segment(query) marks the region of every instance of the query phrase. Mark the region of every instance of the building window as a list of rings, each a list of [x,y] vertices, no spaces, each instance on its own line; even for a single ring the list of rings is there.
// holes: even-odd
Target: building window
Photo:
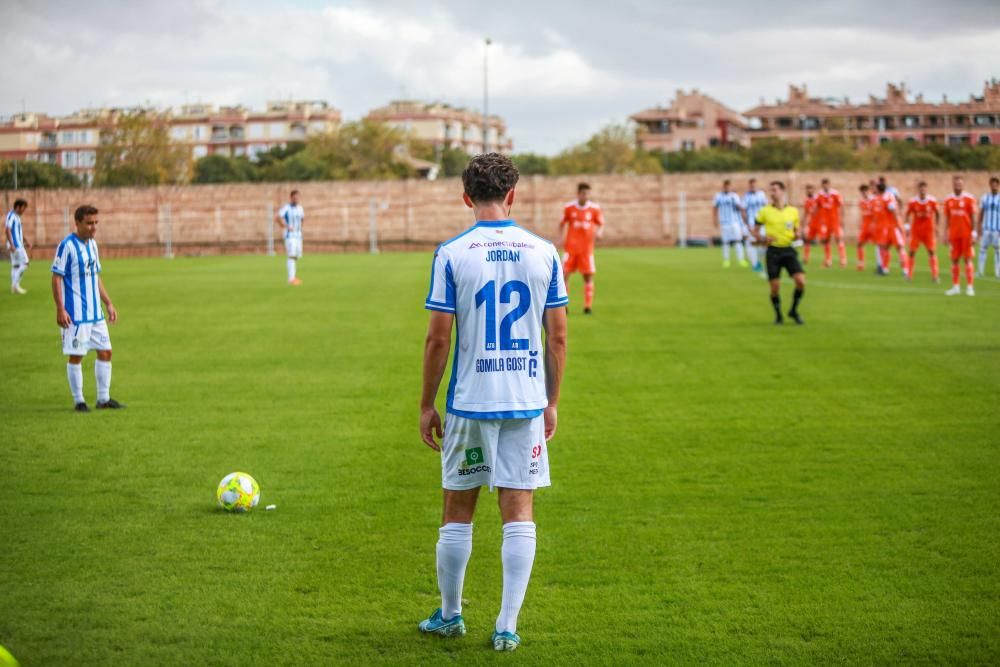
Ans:
[[[261,139],[265,137],[265,128],[264,124],[258,123],[253,123],[248,126],[248,130],[247,134],[248,138],[253,139]]]
[[[221,125],[217,125],[212,127],[212,135],[211,137],[213,141],[224,140],[228,138],[228,133],[226,127]]]
[[[90,131],[81,131],[79,134],[79,142],[85,144],[91,143]]]
[[[294,139],[306,139],[306,126],[300,123],[296,123],[291,125],[290,130],[290,136]]]
[[[314,133],[322,133],[326,132],[327,124],[323,121],[312,121],[310,124],[310,130]]]
[[[72,168],[76,167],[77,157],[76,152],[72,151],[63,151],[62,154],[62,166],[65,168]]]
[[[238,140],[242,140],[244,137],[244,129],[242,126],[234,125],[229,128],[229,134],[230,138]]]
[[[988,135],[980,135],[979,140],[979,144],[982,145],[988,145],[991,143],[990,138]]]
[[[235,146],[233,150],[233,156],[242,156],[246,155],[246,148],[243,146]]]
[[[61,132],[61,143],[66,144],[70,144],[74,143],[75,137],[73,132],[67,131]]]
[[[886,144],[890,141],[890,137],[880,137],[879,139],[879,143],[882,144]]]
[[[793,127],[793,119],[786,117],[781,117],[777,119],[777,126],[780,128],[789,128]]]
[[[992,126],[994,123],[994,117],[990,115],[979,115],[974,118],[976,126]]]
[[[948,145],[963,145],[969,143],[969,135],[952,135],[948,137]]]
[[[915,116],[905,116],[903,119],[903,123],[905,127],[910,128],[914,128],[919,126],[919,118]]]
[[[197,159],[206,156],[208,153],[208,148],[204,145],[198,145],[193,148],[192,153],[195,159]]]
[[[695,144],[694,140],[683,140],[681,144],[681,151],[691,151],[695,150]]]
[[[178,141],[184,141],[187,137],[187,131],[185,127],[181,126],[177,126],[172,128],[170,134],[172,139]]]
[[[203,128],[200,126],[196,126],[193,131],[194,139],[199,140],[203,139]]]
[[[78,160],[79,166],[85,168],[93,168],[96,162],[96,151],[79,151]]]
[[[285,137],[286,133],[286,123],[275,122],[270,124],[269,131],[269,138],[281,138]]]

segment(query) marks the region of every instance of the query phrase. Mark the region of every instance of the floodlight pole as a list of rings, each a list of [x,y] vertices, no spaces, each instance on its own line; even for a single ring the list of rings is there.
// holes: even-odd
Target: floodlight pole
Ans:
[[[483,109],[482,151],[484,153],[488,153],[488,120],[489,114],[488,91],[488,51],[491,41],[488,37],[484,40],[483,83],[483,96],[484,100]]]

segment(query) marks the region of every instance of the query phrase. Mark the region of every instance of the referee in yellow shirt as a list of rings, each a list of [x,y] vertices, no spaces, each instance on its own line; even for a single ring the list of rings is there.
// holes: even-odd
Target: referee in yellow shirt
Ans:
[[[775,325],[784,324],[779,291],[781,270],[785,269],[793,279],[795,284],[792,307],[787,314],[798,325],[805,324],[797,311],[805,289],[805,275],[795,247],[801,244],[801,233],[798,208],[787,204],[785,185],[780,181],[772,181],[770,185],[769,192],[770,204],[759,210],[756,217],[754,232],[758,240],[767,246],[766,257],[766,265],[770,288],[770,295],[775,314]]]

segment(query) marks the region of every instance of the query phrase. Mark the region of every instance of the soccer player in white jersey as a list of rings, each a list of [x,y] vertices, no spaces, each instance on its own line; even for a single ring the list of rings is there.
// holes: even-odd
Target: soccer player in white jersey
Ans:
[[[304,209],[299,203],[299,190],[292,190],[290,194],[290,201],[280,208],[276,216],[276,221],[281,224],[284,231],[284,242],[286,250],[288,284],[297,286],[301,284],[301,280],[297,276],[297,261],[302,255],[302,225],[304,218]]]
[[[9,250],[11,263],[11,293],[16,294],[26,294],[27,290],[20,286],[21,279],[29,264],[28,250],[32,247],[30,243],[23,238],[23,226],[21,217],[28,206],[28,202],[23,199],[17,199],[6,217],[4,231],[6,245]]]
[[[98,224],[98,209],[88,204],[77,208],[74,215],[77,231],[63,239],[57,247],[52,269],[52,290],[56,308],[56,320],[61,330],[63,353],[68,357],[67,376],[76,411],[89,412],[83,390],[82,361],[87,352],[92,349],[96,351],[95,371],[97,386],[97,409],[117,409],[126,407],[110,396],[112,349],[107,325],[101,306],[102,301],[107,310],[107,319],[113,323],[117,322],[117,313],[100,275],[101,267],[95,234]]]
[[[730,245],[735,249],[739,265],[745,267],[749,265],[744,257],[743,241],[746,227],[742,202],[738,194],[730,190],[730,182],[727,178],[722,185],[722,190],[715,195],[713,201],[713,222],[720,231],[722,244],[723,262],[723,268],[730,268]]]
[[[496,488],[503,527],[502,560],[503,580],[502,601],[491,639],[495,651],[515,650],[521,642],[515,628],[533,565],[536,537],[533,516],[533,490],[550,484],[546,443],[556,432],[558,401],[566,354],[566,308],[568,298],[559,256],[553,244],[519,227],[510,216],[519,174],[510,159],[494,152],[473,157],[462,174],[465,204],[472,209],[477,223],[462,234],[440,245],[434,256],[426,308],[432,311],[425,344],[420,422],[421,440],[442,456],[443,519],[435,554],[442,606],[418,625],[421,632],[450,637],[465,635],[465,623],[461,614],[464,577],[472,546],[472,520],[481,486]],[[435,400],[447,362],[453,326],[456,338],[443,432]]]
[[[757,214],[762,208],[768,205],[768,196],[764,191],[757,188],[755,178],[750,178],[748,182],[748,189],[743,198],[742,203],[746,219],[746,237],[745,241],[747,256],[754,271],[760,273],[763,277],[763,264],[758,253],[758,249],[755,243],[756,237],[754,228]],[[762,255],[766,249],[762,244],[759,251]]]
[[[992,177],[989,181],[990,191],[984,194],[981,199],[978,220],[978,234],[980,241],[978,260],[978,272],[980,276],[984,275],[987,261],[989,248],[994,247],[994,273],[996,278],[1000,279],[1000,178]]]

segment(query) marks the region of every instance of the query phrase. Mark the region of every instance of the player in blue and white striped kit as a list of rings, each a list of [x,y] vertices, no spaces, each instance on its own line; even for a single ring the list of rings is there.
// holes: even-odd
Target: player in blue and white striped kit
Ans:
[[[763,277],[763,264],[757,251],[754,230],[757,213],[768,204],[768,196],[764,191],[756,188],[756,178],[750,178],[748,182],[748,190],[743,198],[743,205],[746,221],[746,233],[745,243],[747,256],[755,272],[760,272]],[[766,247],[762,244],[760,248],[761,253],[766,252]]]
[[[533,566],[536,536],[533,515],[533,489],[550,485],[546,442],[555,434],[558,400],[566,352],[566,306],[569,300],[556,246],[518,226],[510,216],[519,174],[510,159],[495,152],[473,157],[463,173],[464,201],[475,213],[476,224],[462,234],[440,245],[435,253],[425,307],[432,311],[425,347],[420,424],[421,439],[441,455],[444,514],[436,550],[441,607],[418,625],[421,632],[451,637],[466,634],[461,612],[464,577],[472,546],[472,520],[481,486],[496,487],[503,525],[502,563],[503,585],[501,607],[491,639],[495,651],[512,651],[521,643],[515,627]],[[443,431],[435,400],[447,362],[453,326],[457,333]]]
[[[730,180],[723,180],[722,190],[713,197],[713,222],[719,228],[721,236],[723,260],[723,267],[727,269],[730,265],[730,246],[735,247],[738,263],[745,268],[748,264],[744,257],[743,239],[746,234],[746,225],[742,202],[738,194],[730,190]]]
[[[288,283],[292,285],[301,285],[301,280],[297,278],[297,261],[302,257],[302,226],[304,219],[304,209],[299,203],[299,190],[292,190],[290,194],[290,201],[280,208],[276,216],[276,221],[281,224],[284,231],[284,242],[286,250]]]
[[[994,247],[994,272],[996,278],[1000,278],[1000,178],[993,177],[989,179],[990,190],[981,198],[978,220],[980,244],[978,262],[978,272],[980,276],[984,275],[989,248]]]
[[[23,232],[23,226],[21,217],[28,206],[28,202],[23,199],[17,199],[6,217],[4,231],[6,245],[10,253],[11,267],[11,293],[16,294],[26,294],[27,290],[23,289],[20,284],[22,276],[27,269],[30,261],[28,254],[31,244],[24,239]]]
[[[52,267],[52,288],[56,309],[56,320],[61,330],[63,353],[68,357],[67,377],[77,412],[90,412],[83,394],[82,359],[91,348],[96,351],[95,373],[97,384],[97,409],[117,409],[125,407],[110,396],[112,350],[107,324],[101,306],[102,301],[112,323],[117,322],[117,312],[100,276],[101,266],[95,235],[98,223],[98,209],[89,205],[82,205],[75,210],[76,232],[64,238],[58,245]]]

